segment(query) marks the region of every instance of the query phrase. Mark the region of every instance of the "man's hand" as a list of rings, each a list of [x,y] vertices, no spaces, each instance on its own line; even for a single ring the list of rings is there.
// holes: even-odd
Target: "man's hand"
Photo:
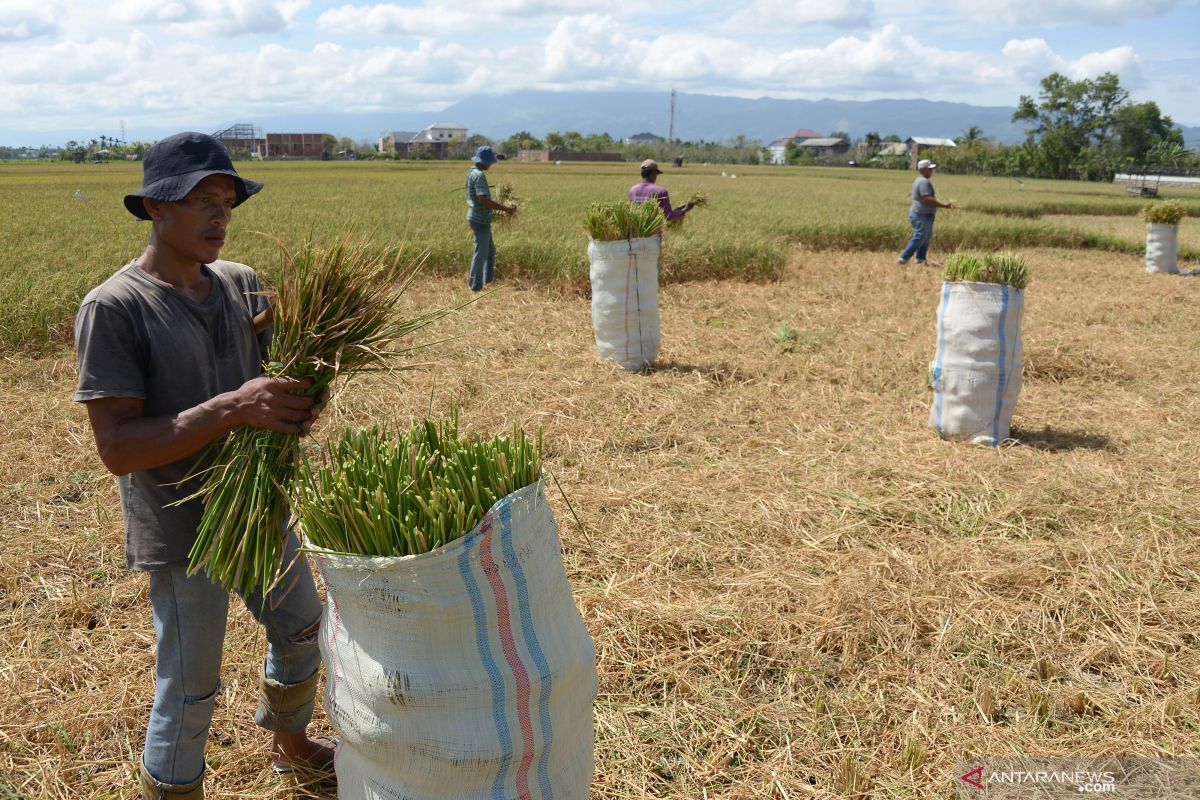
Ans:
[[[325,390],[310,410],[309,419],[301,423],[301,436],[309,435],[308,434],[327,404],[330,397],[329,391]]]
[[[304,434],[315,419],[313,411],[319,399],[294,393],[312,386],[311,378],[299,379],[262,376],[249,381],[230,394],[236,409],[235,415],[238,423],[288,434]]]

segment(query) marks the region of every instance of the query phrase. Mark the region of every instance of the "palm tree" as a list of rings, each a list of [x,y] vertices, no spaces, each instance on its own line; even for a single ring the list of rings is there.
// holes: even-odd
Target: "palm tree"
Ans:
[[[977,125],[970,125],[966,130],[961,133],[960,138],[960,142],[969,143],[978,142],[984,139],[982,128]]]

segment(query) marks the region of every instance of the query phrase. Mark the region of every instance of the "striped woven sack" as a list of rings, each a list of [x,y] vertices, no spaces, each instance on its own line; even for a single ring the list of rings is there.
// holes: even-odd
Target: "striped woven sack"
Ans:
[[[661,252],[661,235],[651,237],[612,241],[590,241],[588,246],[594,335],[600,356],[618,363],[627,370],[638,371],[650,367],[657,358],[660,345],[659,312],[657,299]]]
[[[598,688],[594,646],[575,607],[562,561],[557,528],[540,481],[498,501],[475,529],[461,539],[426,554],[393,558],[346,556],[313,549],[313,556],[328,589],[320,639],[326,672],[325,709],[340,738],[336,764],[339,800],[580,800],[587,797],[593,771],[593,703]]]
[[[934,395],[928,424],[942,437],[995,447],[1009,437],[1011,422],[1022,383],[1023,350],[1020,336],[1025,292],[1002,284],[970,282],[945,282],[938,311],[937,351],[930,375]]]

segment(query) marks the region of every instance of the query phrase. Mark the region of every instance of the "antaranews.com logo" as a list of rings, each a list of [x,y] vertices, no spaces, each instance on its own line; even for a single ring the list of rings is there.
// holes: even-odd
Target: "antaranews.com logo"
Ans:
[[[1033,758],[1013,757],[1009,758],[986,758],[960,762],[956,774],[956,796],[961,800],[1052,800],[1093,796],[1140,800],[1166,800],[1170,798],[1200,798],[1200,759],[1153,759],[1129,757],[1107,758]]]

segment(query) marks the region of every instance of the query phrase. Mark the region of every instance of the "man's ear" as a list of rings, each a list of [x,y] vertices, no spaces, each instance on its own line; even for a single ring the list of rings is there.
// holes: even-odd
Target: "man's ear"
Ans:
[[[162,205],[160,201],[148,198],[143,198],[143,205],[151,221],[155,222],[160,220],[162,215]]]

